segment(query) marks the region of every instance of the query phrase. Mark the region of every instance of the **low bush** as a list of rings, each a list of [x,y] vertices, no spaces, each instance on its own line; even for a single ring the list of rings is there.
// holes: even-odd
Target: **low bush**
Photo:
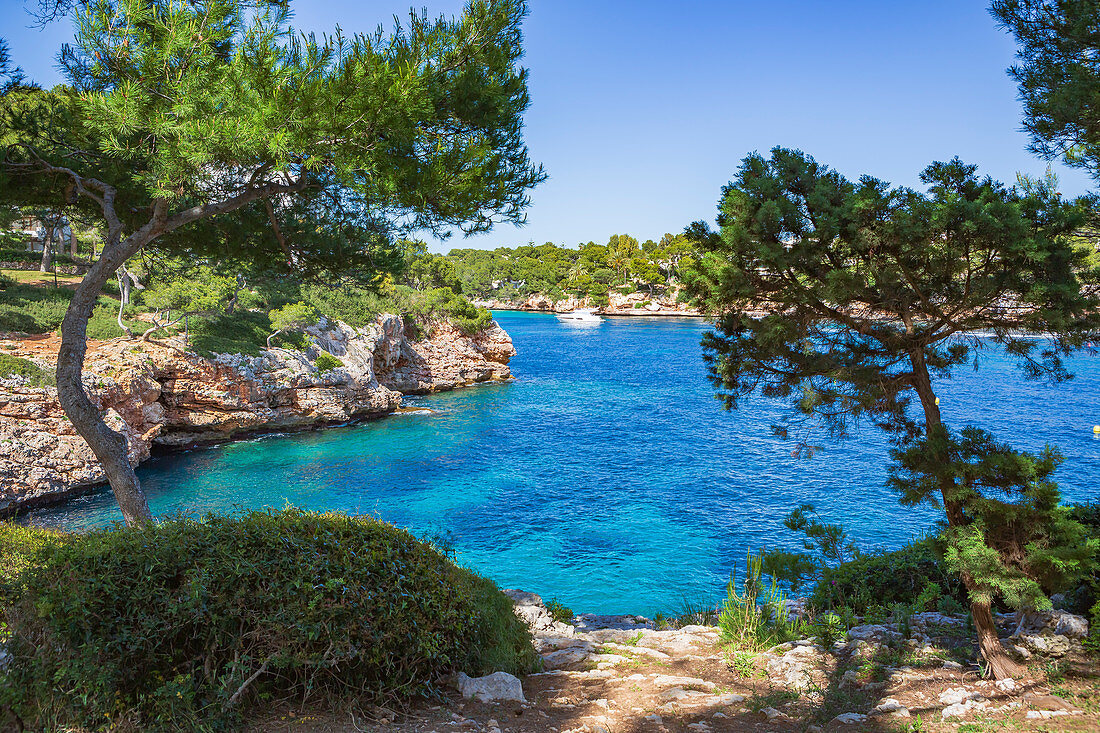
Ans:
[[[546,603],[546,607],[552,618],[556,621],[566,624],[572,624],[575,616],[574,612],[557,599],[553,599]]]
[[[0,705],[9,705],[28,725],[51,730],[60,728],[166,730],[239,729],[243,711],[261,701],[293,696],[298,702],[354,696],[378,699],[429,691],[441,675],[459,670],[475,675],[501,670],[517,674],[533,671],[536,659],[529,634],[506,596],[491,582],[457,566],[437,550],[404,531],[372,519],[289,509],[196,519],[180,518],[143,527],[100,530],[43,546],[9,587],[20,586],[8,608],[10,667],[0,682]]]
[[[15,376],[20,376],[26,379],[31,385],[40,387],[57,385],[54,371],[40,367],[31,361],[8,354],[0,353],[0,378]]]
[[[315,360],[315,365],[319,372],[323,373],[335,369],[345,366],[342,361],[331,354],[327,352],[322,351]]]
[[[197,317],[188,319],[188,333],[190,345],[197,353],[207,356],[219,353],[258,355],[266,348],[267,337],[275,330],[272,326],[270,317],[266,312],[238,310],[229,315],[223,314],[211,317]],[[273,339],[273,345],[304,350],[310,344],[304,334],[297,332],[284,332]],[[178,324],[176,331],[181,333],[183,324]]]
[[[933,537],[911,543],[896,551],[864,554],[856,559],[823,570],[812,595],[812,605],[822,609],[849,608],[862,615],[874,606],[887,607],[897,603],[913,604],[931,584],[937,586],[940,592],[937,598],[950,598],[961,604],[968,604],[966,591],[959,578],[943,565],[936,552]]]

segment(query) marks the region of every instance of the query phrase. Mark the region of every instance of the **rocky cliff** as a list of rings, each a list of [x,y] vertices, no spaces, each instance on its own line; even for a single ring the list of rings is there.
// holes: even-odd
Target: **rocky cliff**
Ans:
[[[221,442],[255,433],[304,429],[378,417],[399,409],[402,394],[434,392],[511,377],[507,364],[515,352],[508,334],[495,324],[472,337],[445,323],[434,325],[428,338],[413,340],[399,317],[385,314],[363,329],[325,321],[306,332],[312,346],[303,352],[275,348],[255,357],[236,354],[205,358],[171,344],[130,340],[90,343],[85,366],[85,386],[92,400],[101,408],[109,425],[126,436],[133,465],[147,459],[154,445],[177,448]],[[0,379],[0,512],[61,499],[102,483],[105,477],[86,443],[76,433],[58,403],[55,389],[33,387],[21,378]],[[52,369],[58,344],[56,336],[0,340],[5,351]],[[343,365],[323,372],[316,361],[324,352],[338,359]]]

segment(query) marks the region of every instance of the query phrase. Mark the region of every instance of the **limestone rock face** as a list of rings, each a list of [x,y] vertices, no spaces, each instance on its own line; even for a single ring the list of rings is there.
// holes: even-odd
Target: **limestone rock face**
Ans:
[[[400,407],[402,392],[432,392],[512,377],[506,364],[515,352],[508,334],[495,324],[472,337],[447,324],[438,325],[422,340],[413,342],[398,316],[383,315],[363,329],[323,320],[305,333],[312,345],[303,352],[275,348],[257,356],[219,354],[209,359],[165,343],[124,340],[89,344],[84,373],[84,387],[111,427],[126,436],[133,466],[147,459],[153,446],[182,447],[223,442],[245,434],[301,429],[350,422],[388,414]],[[106,480],[92,451],[74,429],[58,403],[55,389],[34,387],[21,378],[0,380],[0,512],[58,500]],[[4,341],[5,351],[53,369],[59,340],[56,335]],[[322,352],[337,357],[343,366],[323,372],[315,364]]]
[[[421,394],[452,389],[484,382],[501,381],[511,377],[507,364],[516,352],[507,333],[494,322],[486,329],[470,337],[448,323],[437,325],[430,338],[416,342],[406,336],[403,325],[398,318],[396,323],[389,325],[383,333],[379,353],[385,354],[385,363],[376,362],[380,384],[405,394]]]

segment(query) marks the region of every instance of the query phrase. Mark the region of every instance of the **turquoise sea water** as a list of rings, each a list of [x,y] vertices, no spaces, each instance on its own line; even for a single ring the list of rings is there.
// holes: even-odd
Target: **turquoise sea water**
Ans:
[[[813,502],[829,520],[844,522],[862,547],[897,547],[931,526],[935,512],[902,509],[884,486],[888,444],[871,425],[809,460],[790,456],[791,445],[771,436],[768,429],[782,414],[781,406],[755,399],[736,412],[723,412],[705,375],[699,340],[707,325],[698,319],[614,318],[595,326],[561,323],[550,315],[500,312],[495,316],[515,342],[514,383],[479,387],[413,400],[432,413],[397,415],[355,427],[263,439],[154,458],[138,470],[155,513],[286,505],[371,513],[419,533],[443,535],[455,545],[459,560],[507,587],[520,587],[562,601],[579,612],[676,612],[685,602],[714,601],[749,547],[799,546],[780,523],[786,512],[801,502]],[[1024,381],[1010,360],[988,353],[978,373],[965,369],[937,388],[948,424],[974,423],[1023,448],[1038,449],[1048,442],[1058,445],[1068,458],[1057,476],[1069,500],[1100,499],[1100,444],[1091,427],[1100,422],[1100,357],[1081,356],[1070,363],[1077,379],[1058,387]],[[32,523],[75,528],[106,524],[120,518],[109,491],[104,491],[29,515]]]

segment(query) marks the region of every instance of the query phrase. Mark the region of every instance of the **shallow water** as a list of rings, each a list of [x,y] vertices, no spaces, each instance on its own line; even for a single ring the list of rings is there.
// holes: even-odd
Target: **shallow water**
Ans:
[[[887,443],[870,425],[808,460],[790,456],[791,445],[771,436],[768,427],[782,415],[782,406],[755,399],[735,412],[723,412],[706,378],[699,342],[706,325],[700,319],[613,318],[596,325],[562,323],[550,315],[500,312],[495,316],[515,342],[514,383],[473,388],[411,401],[433,412],[396,415],[355,427],[262,439],[152,459],[138,470],[155,513],[286,505],[371,513],[417,532],[442,535],[455,545],[459,560],[507,587],[523,587],[583,612],[676,612],[686,602],[713,601],[748,548],[799,545],[781,525],[785,513],[801,502],[813,502],[830,521],[843,521],[863,548],[897,546],[928,529],[937,517],[932,509],[903,509],[885,487]],[[984,356],[980,373],[961,368],[953,380],[936,386],[947,423],[956,426],[972,422],[1025,449],[1055,443],[1067,457],[1057,477],[1069,500],[1097,500],[1100,475],[1100,442],[1091,432],[1100,419],[1100,357],[1080,356],[1069,363],[1077,378],[1059,387],[1024,381],[1011,361],[992,353]],[[32,523],[73,528],[103,525],[121,518],[109,492],[104,491],[29,515]]]

